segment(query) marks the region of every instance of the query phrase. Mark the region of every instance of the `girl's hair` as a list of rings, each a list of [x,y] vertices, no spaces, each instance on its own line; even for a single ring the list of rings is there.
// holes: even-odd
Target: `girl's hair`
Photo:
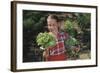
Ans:
[[[55,14],[50,14],[49,13],[48,18],[55,19],[58,23],[59,21],[59,19],[57,15]]]
[[[58,22],[66,20],[64,19],[66,18],[60,15],[54,14],[49,14],[48,17],[49,17],[56,20]]]

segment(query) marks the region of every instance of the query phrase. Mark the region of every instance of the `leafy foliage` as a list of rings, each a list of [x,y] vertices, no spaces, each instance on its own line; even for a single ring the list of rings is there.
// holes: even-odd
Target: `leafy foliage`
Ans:
[[[56,43],[56,41],[53,35],[46,32],[42,33],[39,33],[36,40],[37,40],[38,45],[40,45],[44,48],[46,49],[47,47],[54,46]]]
[[[76,39],[72,37],[70,37],[66,42],[65,40],[65,44],[69,46],[74,46],[79,44],[79,41]]]
[[[72,21],[68,19],[69,20],[66,20],[64,24],[65,30],[66,31],[70,34],[69,35],[73,36],[74,38],[75,34],[74,25]]]

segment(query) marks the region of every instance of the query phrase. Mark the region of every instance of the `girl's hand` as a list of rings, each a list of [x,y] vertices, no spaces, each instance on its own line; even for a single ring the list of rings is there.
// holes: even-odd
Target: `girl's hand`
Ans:
[[[74,49],[77,51],[75,52],[79,52],[80,50],[80,48],[78,47]]]

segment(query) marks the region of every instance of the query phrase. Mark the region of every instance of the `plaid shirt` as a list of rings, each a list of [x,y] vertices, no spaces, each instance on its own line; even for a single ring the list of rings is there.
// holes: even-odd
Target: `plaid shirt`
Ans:
[[[63,32],[59,33],[58,32],[57,38],[58,40],[55,46],[54,47],[50,47],[49,50],[49,55],[53,56],[54,55],[59,55],[65,53],[65,51],[64,40],[68,38],[68,34]]]

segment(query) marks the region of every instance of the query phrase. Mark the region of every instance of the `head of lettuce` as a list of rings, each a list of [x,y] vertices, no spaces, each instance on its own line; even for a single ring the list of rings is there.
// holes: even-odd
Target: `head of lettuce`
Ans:
[[[44,50],[49,47],[56,45],[56,40],[52,34],[45,32],[43,33],[39,33],[36,38],[36,40],[37,44],[44,48]]]

